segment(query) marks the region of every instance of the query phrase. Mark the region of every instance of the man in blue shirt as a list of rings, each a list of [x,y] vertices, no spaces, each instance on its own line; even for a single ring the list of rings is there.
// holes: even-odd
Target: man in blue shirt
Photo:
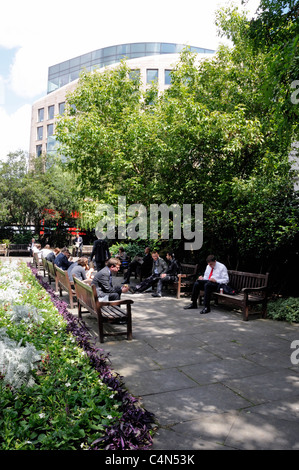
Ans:
[[[67,248],[63,248],[59,254],[57,256],[54,261],[55,266],[56,265],[63,270],[68,270],[68,269],[73,262],[68,260],[71,255],[68,249]]]

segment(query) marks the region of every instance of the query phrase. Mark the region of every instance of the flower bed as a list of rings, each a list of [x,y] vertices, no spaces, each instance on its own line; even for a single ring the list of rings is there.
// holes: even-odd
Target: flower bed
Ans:
[[[27,266],[13,262],[0,264],[0,450],[20,449],[25,450],[54,450],[107,449],[112,450],[149,449],[152,443],[151,435],[152,431],[153,415],[137,406],[137,400],[125,391],[118,375],[113,374],[109,366],[108,357],[91,343],[91,337],[84,323],[78,321],[67,309],[67,304],[59,299],[47,283],[44,283],[32,267],[33,274]]]

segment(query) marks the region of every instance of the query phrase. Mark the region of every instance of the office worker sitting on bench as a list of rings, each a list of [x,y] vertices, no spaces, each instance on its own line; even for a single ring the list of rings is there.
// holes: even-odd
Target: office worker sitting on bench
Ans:
[[[205,314],[210,312],[210,304],[211,294],[219,289],[219,284],[226,284],[229,282],[229,278],[227,269],[225,265],[216,260],[215,255],[209,255],[206,260],[207,266],[205,271],[204,276],[199,276],[197,280],[193,286],[192,293],[191,297],[192,303],[183,309],[192,309],[197,308],[197,301],[199,294],[200,290],[204,290],[204,309],[199,313]]]
[[[109,301],[114,301],[120,299],[122,293],[128,292],[128,286],[113,286],[112,279],[112,274],[117,273],[119,269],[121,264],[119,260],[115,258],[110,258],[107,262],[105,267],[95,274],[91,282],[91,285],[95,285],[96,287],[98,298],[100,300],[107,297]]]

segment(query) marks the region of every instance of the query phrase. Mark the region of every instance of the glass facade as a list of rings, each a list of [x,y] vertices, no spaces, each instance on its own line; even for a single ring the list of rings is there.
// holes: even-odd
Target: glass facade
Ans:
[[[174,54],[179,53],[188,46],[180,44],[170,43],[148,42],[141,43],[132,43],[106,47],[63,62],[49,67],[48,74],[48,94],[67,84],[79,78],[80,72],[84,69],[90,71],[96,68],[101,68],[116,63],[125,58],[129,59],[147,56],[166,54]],[[215,52],[214,50],[191,46],[189,46],[192,53],[211,54]]]

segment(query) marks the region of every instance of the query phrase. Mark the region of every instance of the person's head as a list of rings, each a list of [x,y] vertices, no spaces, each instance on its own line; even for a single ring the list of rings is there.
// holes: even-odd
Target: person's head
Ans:
[[[88,262],[88,258],[86,257],[80,257],[77,262],[78,265],[86,268],[89,269]]]
[[[155,249],[152,253],[152,259],[155,261],[157,261],[159,257],[159,254]]]
[[[46,249],[50,249],[50,245],[48,244],[46,244],[45,247]]]
[[[149,254],[150,252],[150,247],[146,247],[144,251],[146,253],[144,254]]]
[[[41,244],[37,243],[35,245],[37,249],[41,249]]]
[[[172,252],[168,251],[166,254],[167,261],[168,259],[169,261],[173,259],[174,259],[174,254]]]
[[[212,268],[214,268],[216,263],[216,257],[213,255],[209,255],[206,259],[207,264]]]
[[[121,265],[121,262],[116,258],[110,258],[107,262],[107,266],[110,270],[110,271],[114,272],[118,272],[119,269]]]
[[[55,249],[54,247],[54,254],[57,255],[60,253],[60,248],[56,247]]]
[[[71,254],[68,249],[68,248],[65,247],[61,249],[61,253],[62,253],[68,258],[69,258]]]
[[[122,253],[124,252],[124,248],[123,247],[119,247],[119,252]]]

